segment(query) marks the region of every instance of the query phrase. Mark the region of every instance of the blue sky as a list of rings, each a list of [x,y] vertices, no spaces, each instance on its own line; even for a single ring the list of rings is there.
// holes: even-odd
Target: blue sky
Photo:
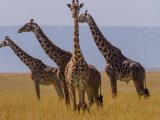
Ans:
[[[86,5],[80,10],[82,14],[87,8],[92,16],[93,16],[98,26],[107,26],[102,31],[109,40],[112,43],[123,51],[124,55],[130,58],[139,62],[146,68],[160,68],[160,53],[159,55],[160,47],[160,28],[156,28],[150,29],[150,27],[160,27],[160,0],[95,0],[78,0]],[[73,0],[0,0],[0,26],[20,25],[13,27],[0,27],[0,42],[3,40],[5,35],[9,35],[17,44],[29,54],[42,60],[46,64],[52,66],[56,66],[48,57],[44,52],[37,41],[33,33],[28,33],[18,34],[17,31],[18,27],[23,25],[32,18],[41,26],[46,25],[54,25],[51,27],[43,27],[43,30],[50,39],[57,45],[64,49],[69,51],[73,51],[73,40],[72,42],[73,34],[73,21],[70,10],[67,8],[66,4],[71,2]],[[90,32],[88,26],[82,30],[81,26],[86,24],[80,24],[80,33],[81,47],[85,57],[88,63],[95,65],[98,69],[103,70],[105,63],[104,59],[98,50],[94,43]],[[25,72],[29,70],[18,58],[11,50],[11,49],[7,47],[0,50],[0,72]],[[123,30],[120,28],[116,29],[112,28],[108,29],[110,25],[111,26],[119,26],[128,27],[132,26],[133,29],[129,29]],[[134,30],[135,25],[137,27],[148,27],[146,28],[138,29]],[[62,26],[72,26],[69,29]],[[89,54],[91,50],[94,54]]]
[[[87,9],[89,10],[89,14],[90,12],[94,17],[99,25],[102,26],[160,26],[160,13],[159,15],[160,7],[160,0],[107,0],[81,0],[80,2],[86,3],[81,11],[82,12],[83,12]],[[27,21],[31,18],[33,18],[38,22],[44,25],[72,25],[72,21],[71,14],[69,10],[66,5],[66,3],[71,3],[71,0],[0,0],[0,26],[15,25],[20,25]]]

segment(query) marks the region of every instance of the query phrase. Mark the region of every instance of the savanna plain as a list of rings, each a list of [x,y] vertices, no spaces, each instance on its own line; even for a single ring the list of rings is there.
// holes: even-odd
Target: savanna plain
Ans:
[[[146,76],[147,78],[147,86],[150,91],[151,96],[147,99],[142,99],[144,98],[139,99],[136,93],[134,85],[132,81],[128,84],[118,81],[118,96],[115,100],[111,96],[111,90],[109,80],[106,74],[102,72],[102,93],[104,97],[104,104],[102,108],[99,108],[95,105],[91,106],[90,110],[90,114],[87,112],[83,113],[82,110],[80,113],[74,112],[70,109],[67,109],[62,101],[59,100],[52,85],[50,86],[41,86],[41,100],[37,101],[35,93],[34,85],[30,77],[30,73],[4,74],[0,74],[0,120],[160,120],[160,72],[147,72]]]

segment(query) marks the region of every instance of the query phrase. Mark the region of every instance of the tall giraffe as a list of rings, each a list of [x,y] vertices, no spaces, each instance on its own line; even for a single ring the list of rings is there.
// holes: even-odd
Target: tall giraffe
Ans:
[[[90,14],[87,14],[87,9],[85,13],[80,15],[79,18],[79,23],[82,23],[86,22],[89,26],[91,32],[95,42],[99,50],[104,57],[106,61],[107,65],[106,64],[105,70],[110,79],[111,87],[112,91],[112,95],[113,97],[117,96],[117,80],[123,81],[127,83],[131,80],[133,80],[137,92],[139,96],[140,96],[144,95],[145,97],[149,96],[149,92],[146,86],[145,70],[141,64],[126,57],[122,54],[121,50],[111,44],[104,36],[96,24],[94,20]]]
[[[68,64],[67,65],[65,72],[66,80],[67,81],[70,94],[71,102],[72,102],[73,110],[75,110],[77,109],[79,112],[81,108],[83,110],[89,110],[87,105],[85,102],[85,91],[87,84],[87,83],[89,79],[89,73],[90,75],[89,67],[87,63],[84,58],[80,48],[79,39],[79,32],[78,19],[78,15],[81,7],[82,9],[83,5],[84,4],[80,4],[79,6],[79,1],[77,0],[73,0],[72,3],[73,4],[67,4],[67,5],[70,9],[72,13],[72,16],[74,20],[74,35],[73,39],[74,43],[74,53],[73,53],[71,58]],[[78,105],[77,107],[76,98],[76,87],[78,91]]]
[[[34,21],[33,23],[33,19],[31,19],[29,23],[26,23],[23,27],[18,30],[18,33],[27,32],[32,32],[34,33],[36,37],[43,49],[50,58],[56,63],[58,67],[57,76],[61,83],[65,99],[65,104],[69,104],[70,102],[69,97],[69,93],[66,83],[64,73],[65,68],[70,59],[72,55],[71,53],[63,50],[51,42],[48,38],[43,32],[39,26]]]
[[[38,24],[32,19],[22,27],[18,30],[18,33],[27,32],[32,32],[34,33],[36,37],[43,49],[50,58],[57,64],[59,69],[58,76],[60,76],[59,78],[65,77],[64,76],[64,72],[65,68],[69,61],[72,55],[73,54],[67,51],[63,50],[57,46],[52,42],[49,39],[44,33]],[[100,88],[101,90],[101,76],[97,69],[94,66],[90,65],[89,64],[90,74],[90,79],[89,79],[86,91],[87,92],[88,100],[90,105],[95,102],[101,103],[103,101],[97,99],[98,97],[98,91],[100,91],[102,91],[98,89]],[[66,98],[66,104],[68,104],[67,99],[70,97]],[[101,96],[101,92],[100,92],[100,96],[99,97]]]
[[[4,41],[0,44],[0,48],[7,46],[9,46],[15,53],[19,58],[31,71],[31,77],[35,85],[36,94],[38,99],[40,99],[40,85],[49,85],[53,84],[54,87],[56,91],[59,98],[62,99],[64,98],[60,82],[59,81],[57,78],[56,72],[57,74],[57,68],[51,67],[46,65],[40,60],[31,56],[24,51],[17,45],[7,36],[6,36]]]

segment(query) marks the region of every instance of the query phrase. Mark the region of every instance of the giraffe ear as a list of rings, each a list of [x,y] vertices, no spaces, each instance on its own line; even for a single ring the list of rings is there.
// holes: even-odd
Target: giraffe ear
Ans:
[[[67,4],[68,7],[71,8],[71,4]]]
[[[78,6],[81,8],[84,6],[84,3],[83,3]]]

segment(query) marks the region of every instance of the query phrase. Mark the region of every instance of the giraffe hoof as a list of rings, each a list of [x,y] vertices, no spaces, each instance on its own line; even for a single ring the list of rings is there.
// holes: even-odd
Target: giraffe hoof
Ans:
[[[112,96],[114,98],[118,97],[117,96],[117,94],[113,93]]]

